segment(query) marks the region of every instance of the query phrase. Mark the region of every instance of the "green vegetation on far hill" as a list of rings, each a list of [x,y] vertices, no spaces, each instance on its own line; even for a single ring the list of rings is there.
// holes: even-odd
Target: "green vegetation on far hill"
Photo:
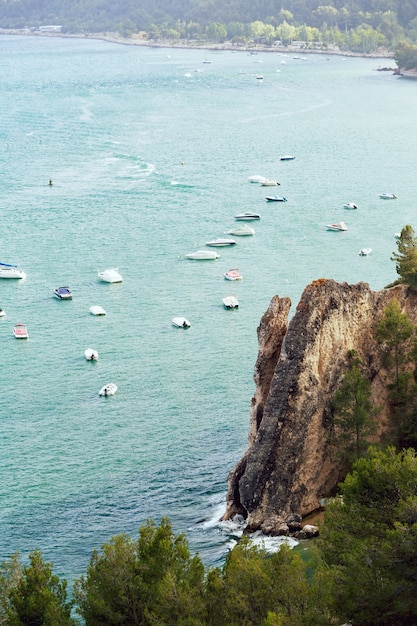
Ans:
[[[255,43],[271,46],[278,42],[288,44],[297,41],[306,46],[320,46],[324,49],[331,45],[360,53],[370,53],[382,47],[393,50],[404,42],[411,44],[417,42],[417,3],[412,0],[365,0],[356,1],[334,0],[325,5],[318,0],[266,0],[261,3],[252,3],[247,0],[232,0],[226,3],[221,0],[142,0],[139,5],[131,0],[111,2],[107,0],[91,0],[87,2],[71,0],[61,3],[51,0],[35,3],[28,0],[0,3],[0,28],[7,29],[37,28],[48,25],[60,25],[63,33],[92,33],[115,32],[126,38],[142,32],[151,40],[184,40],[220,42],[228,41],[237,44]]]

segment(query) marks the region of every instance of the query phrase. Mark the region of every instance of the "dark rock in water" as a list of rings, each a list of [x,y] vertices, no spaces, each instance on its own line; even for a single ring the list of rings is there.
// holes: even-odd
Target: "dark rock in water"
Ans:
[[[229,475],[225,520],[240,512],[247,519],[246,533],[260,529],[274,534],[278,528],[278,518],[295,531],[299,518],[321,509],[324,498],[333,494],[342,476],[341,462],[330,445],[330,434],[332,426],[332,399],[346,371],[348,350],[355,350],[361,359],[370,382],[374,403],[387,408],[387,388],[388,376],[381,363],[381,350],[373,338],[376,321],[381,318],[388,303],[395,298],[413,322],[417,323],[417,297],[404,284],[374,293],[365,282],[354,285],[321,278],[307,286],[289,325],[287,320],[291,304],[288,298],[274,297],[262,319],[258,331],[259,352],[254,375],[256,389],[252,401],[248,450]],[[379,416],[379,430],[374,441],[381,440],[388,427],[387,410],[383,409]]]

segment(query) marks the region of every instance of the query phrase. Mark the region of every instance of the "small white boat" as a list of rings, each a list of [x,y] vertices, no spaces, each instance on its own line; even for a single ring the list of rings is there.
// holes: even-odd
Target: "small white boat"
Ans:
[[[72,294],[71,290],[67,287],[57,287],[53,292],[56,298],[57,298],[61,300],[72,300],[73,295]]]
[[[345,203],[343,206],[343,208],[352,210],[357,209],[358,209],[358,207],[355,203],[349,202],[350,203]]]
[[[228,271],[224,273],[223,277],[227,280],[234,281],[243,279],[242,278],[242,274],[240,273],[239,269],[235,268]]]
[[[241,221],[246,221],[259,220],[261,217],[261,215],[257,213],[247,212],[244,213],[235,215],[235,219]]]
[[[172,325],[178,328],[189,328],[191,327],[191,323],[184,317],[175,317],[173,318],[172,319]]]
[[[378,196],[382,199],[395,199],[398,197],[395,194],[391,193],[382,193]]]
[[[117,268],[111,268],[113,269],[108,269],[101,272],[98,272],[98,277],[101,281],[111,283],[118,283],[123,282],[123,278],[122,277],[119,273]]]
[[[372,249],[370,248],[362,248],[359,253],[360,256],[368,256],[372,251]]]
[[[86,360],[91,361],[98,361],[99,357],[98,352],[95,350],[91,348],[87,348],[84,353],[85,355]]]
[[[99,396],[109,396],[114,395],[117,391],[117,385],[114,383],[108,383],[100,389],[99,394]]]
[[[198,251],[185,255],[187,259],[196,260],[214,260],[220,258],[217,252],[208,250],[198,250]]]
[[[90,307],[89,310],[91,314],[97,316],[106,315],[106,311],[102,307],[97,305],[94,305]]]
[[[246,224],[232,230],[227,233],[236,236],[252,236],[255,234],[255,230],[253,228]]]
[[[232,246],[236,245],[236,241],[232,239],[218,238],[218,239],[207,242],[206,241],[206,246],[215,247],[223,247]]]
[[[295,159],[295,156],[291,155],[285,155],[279,158],[281,159],[279,160],[284,161],[290,161]],[[284,62],[283,62],[281,63],[286,63]]]
[[[251,183],[258,183],[260,184],[268,180],[267,179],[267,178],[263,176],[259,175],[256,175],[248,177],[248,181]]]
[[[266,199],[267,202],[285,202],[287,201],[286,197],[274,196],[267,196]]]
[[[270,180],[267,180],[263,182],[262,181],[261,186],[279,186],[280,184],[279,182]]]
[[[13,333],[16,339],[26,339],[29,337],[26,324],[16,324],[13,330]]]
[[[4,317],[6,316],[6,312],[2,309],[0,309],[0,317]]]
[[[22,279],[26,278],[26,274],[20,269],[16,266],[11,264],[1,263],[0,261],[0,278]]]
[[[236,309],[239,307],[239,303],[236,297],[234,296],[227,296],[222,299],[222,300],[224,308],[229,309]]]
[[[348,229],[345,223],[343,222],[338,222],[340,223],[328,224],[327,226],[327,230],[332,231],[347,231]]]

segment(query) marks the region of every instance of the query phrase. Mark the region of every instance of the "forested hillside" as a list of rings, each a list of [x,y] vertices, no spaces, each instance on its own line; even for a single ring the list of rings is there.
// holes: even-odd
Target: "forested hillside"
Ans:
[[[59,25],[66,33],[93,32],[117,32],[126,37],[142,32],[150,39],[186,39],[218,41],[233,41],[237,43],[256,42],[272,46],[277,40],[286,43],[296,40],[308,43],[320,42],[326,45],[335,44],[342,48],[364,52],[370,52],[380,47],[396,48],[401,42],[417,43],[417,2],[413,0],[363,0],[359,2],[342,0],[328,0],[326,5],[320,0],[213,0],[68,0],[64,2],[49,0],[38,2],[30,0],[1,0],[0,5],[0,28],[9,29],[36,28],[47,25]]]

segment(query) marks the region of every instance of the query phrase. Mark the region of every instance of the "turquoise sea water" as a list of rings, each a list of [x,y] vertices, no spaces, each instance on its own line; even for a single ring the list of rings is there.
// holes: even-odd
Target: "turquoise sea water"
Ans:
[[[227,474],[246,449],[257,346],[256,328],[273,295],[290,296],[295,307],[305,285],[321,276],[354,283],[363,280],[378,290],[396,277],[390,255],[395,248],[394,233],[407,223],[416,225],[416,118],[417,84],[376,70],[379,60],[308,55],[304,60],[289,56],[133,47],[88,40],[0,36],[0,164],[1,261],[20,265],[28,275],[25,281],[0,281],[0,305],[8,314],[0,320],[1,365],[0,558],[39,547],[58,572],[70,579],[85,572],[92,550],[120,531],[135,535],[147,517],[171,516],[175,532],[185,531],[193,551],[198,550],[206,563],[220,563],[229,543],[228,530],[215,523],[224,509]],[[221,249],[218,262],[192,262],[183,257],[235,227],[234,214],[250,210],[261,213],[254,237],[240,238],[234,249]],[[97,271],[117,266],[125,281],[115,286],[98,282]],[[264,188],[246,181],[255,173],[280,181],[280,188]],[[75,297],[70,303],[55,300],[51,291],[60,285],[70,285]],[[18,321],[28,324],[29,342],[15,341],[11,330]],[[237,266],[244,276],[240,283],[225,282],[222,273]],[[221,300],[226,295],[238,296],[239,311],[224,311]],[[111,380],[119,386],[112,398],[98,397],[100,387]],[[187,331],[172,328],[171,317],[186,316],[193,326]],[[342,220],[348,225],[348,233],[326,232],[325,224]],[[270,192],[288,197],[286,204],[264,202]],[[98,363],[85,362],[84,349],[98,349]],[[90,316],[90,305],[104,306],[107,317]],[[380,192],[397,193],[396,201],[379,200]],[[294,162],[279,162],[280,155],[296,154]],[[371,257],[357,255],[361,247],[372,247]],[[343,210],[345,202],[356,202],[358,211]]]

